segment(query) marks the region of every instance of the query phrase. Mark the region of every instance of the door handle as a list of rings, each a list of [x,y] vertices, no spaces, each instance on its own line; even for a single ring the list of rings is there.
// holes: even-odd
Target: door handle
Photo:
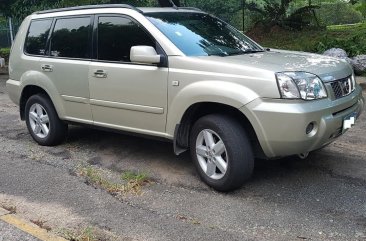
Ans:
[[[94,73],[94,77],[99,78],[107,78],[107,73],[103,70],[96,70]]]
[[[41,67],[44,72],[52,72],[53,70],[53,66],[48,64],[42,64]]]

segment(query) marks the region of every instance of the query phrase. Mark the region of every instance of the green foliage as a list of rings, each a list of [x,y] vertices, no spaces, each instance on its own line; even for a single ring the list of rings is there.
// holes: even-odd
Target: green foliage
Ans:
[[[354,56],[366,53],[366,38],[362,36],[357,35],[349,38],[334,38],[327,36],[323,37],[315,47],[313,50],[315,52],[322,53],[326,50],[332,48],[341,48],[345,50],[348,54],[350,56]]]
[[[262,17],[259,20],[263,26],[267,27],[268,29],[276,25],[285,28],[297,30],[313,26],[319,27],[319,23],[317,19],[315,14],[315,10],[319,6],[312,5],[311,1],[284,0],[264,0],[258,1],[247,2],[246,6],[250,11],[259,13]]]
[[[350,56],[355,56],[361,54],[366,54],[366,25],[364,22],[363,24],[347,25],[341,25],[329,26],[326,35],[319,39],[319,44],[317,45],[315,50],[319,52],[323,52],[323,49],[328,49],[332,47],[336,47],[344,49]]]
[[[320,24],[318,18],[316,17],[315,10],[321,8],[318,6],[304,6],[306,7],[301,7],[297,9],[288,16],[284,21],[284,27],[288,27],[288,28],[297,30],[301,30],[305,28],[316,27],[320,28]]]
[[[328,25],[349,24],[358,23],[362,21],[363,19],[362,14],[358,11],[357,11],[350,5],[344,2],[335,2],[337,3],[323,4],[321,8],[317,10],[317,14],[323,23],[328,26]]]
[[[0,17],[0,28],[7,25],[7,19],[5,17],[1,16]]]
[[[147,174],[143,172],[142,173],[138,172],[127,171],[123,173],[122,172],[121,178],[126,181],[130,181],[143,182],[147,180]]]
[[[0,57],[5,58],[7,61],[9,58],[10,52],[10,48],[0,48]]]
[[[345,50],[350,57],[361,54],[366,54],[366,23],[362,24],[345,26],[333,26],[321,31],[317,30],[303,31],[289,31],[281,29],[267,33],[255,32],[250,32],[249,36],[256,40],[261,44],[266,47],[310,52],[321,53],[328,49],[337,47]]]
[[[299,30],[310,27],[312,28],[317,27],[336,24],[344,24],[357,23],[363,21],[362,13],[366,14],[366,1],[362,0],[353,2],[342,0],[246,0],[246,7],[252,12],[260,13],[261,17],[260,22],[269,28],[275,25],[296,30]]]
[[[357,4],[354,9],[355,9],[355,10],[360,12],[365,19],[366,17],[366,1],[365,1],[361,3],[359,3]]]

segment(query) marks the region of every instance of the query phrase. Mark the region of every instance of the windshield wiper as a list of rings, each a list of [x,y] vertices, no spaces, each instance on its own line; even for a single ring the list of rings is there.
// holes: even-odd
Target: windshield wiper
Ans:
[[[245,54],[249,54],[253,53],[264,52],[264,50],[253,50],[249,49],[251,50],[240,51],[238,52],[228,53],[227,56],[231,56]]]
[[[264,52],[264,50],[244,50],[246,51],[241,51],[229,53],[225,52],[218,53],[214,53],[206,54],[209,56],[219,56],[221,57],[232,56],[246,54],[256,53],[260,52]]]

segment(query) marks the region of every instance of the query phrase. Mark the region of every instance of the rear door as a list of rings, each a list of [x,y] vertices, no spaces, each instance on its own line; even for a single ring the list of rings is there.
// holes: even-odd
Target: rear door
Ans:
[[[85,16],[75,16],[59,18],[55,19],[53,25],[53,30],[50,39],[46,57],[41,58],[40,67],[46,76],[47,75],[61,96],[66,116],[64,118],[84,123],[92,123],[91,111],[89,101],[89,87],[88,78],[89,66],[91,58],[91,39],[93,16]]]
[[[150,134],[159,136],[165,133],[166,116],[167,106],[167,88],[168,68],[154,65],[134,63],[130,61],[130,50],[132,46],[144,45],[155,47],[159,53],[156,42],[144,28],[137,22],[129,17],[122,15],[100,15],[95,17],[95,31],[94,35],[96,52],[95,58],[90,65],[89,79],[90,93],[90,100],[94,122],[97,125],[115,128],[130,131]]]

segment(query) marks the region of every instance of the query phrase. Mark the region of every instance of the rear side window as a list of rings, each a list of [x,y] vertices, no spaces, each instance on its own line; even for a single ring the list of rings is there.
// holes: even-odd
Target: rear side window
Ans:
[[[52,19],[46,19],[42,20],[33,20],[30,25],[27,36],[25,44],[25,51],[27,54],[36,55],[44,55],[46,51],[46,45],[50,29],[52,23]]]
[[[110,17],[99,17],[98,22],[98,59],[101,60],[113,61],[130,62],[130,50],[132,46],[145,45],[155,47],[155,42],[138,24],[131,20],[123,17],[112,16]]]
[[[56,57],[79,58],[90,58],[89,43],[90,21],[90,17],[78,17],[76,18],[58,19],[55,24],[55,26],[51,37],[50,50],[50,55]]]

